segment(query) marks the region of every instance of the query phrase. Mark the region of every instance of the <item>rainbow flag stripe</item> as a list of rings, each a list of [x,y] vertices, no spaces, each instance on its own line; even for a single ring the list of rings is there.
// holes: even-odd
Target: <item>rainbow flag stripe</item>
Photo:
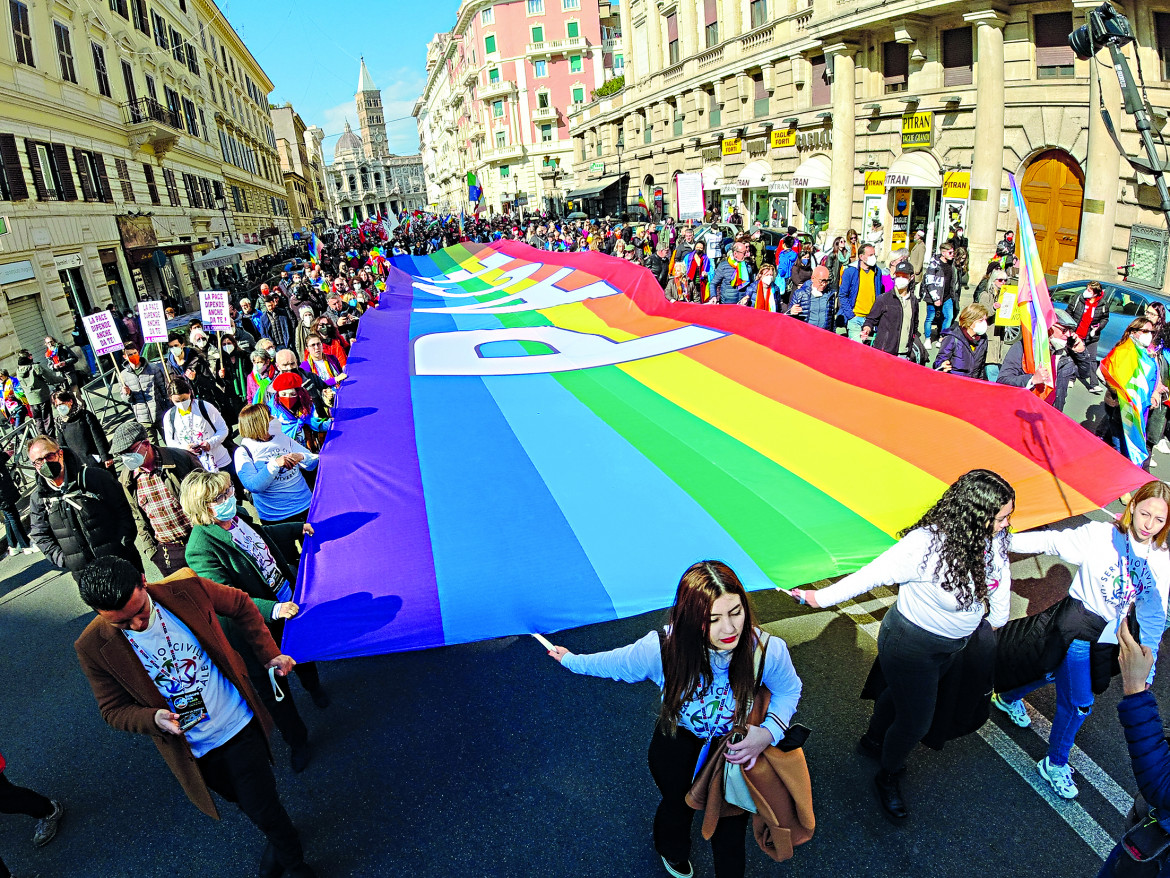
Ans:
[[[378,308],[364,315],[320,467],[297,598],[303,612],[286,626],[284,646],[296,659],[325,659],[444,645],[510,634],[551,631],[669,606],[681,572],[698,558],[722,558],[754,589],[803,584],[856,570],[887,547],[964,471],[991,467],[1011,481],[1019,495],[1015,526],[1030,527],[1092,509],[1145,481],[1145,475],[1082,428],[1026,391],[933,372],[780,315],[739,307],[668,303],[648,270],[596,253],[549,253],[514,242],[455,246],[426,257],[395,257]]]
[[[1009,173],[1009,181],[1019,226],[1019,241],[1021,264],[1018,280],[1018,309],[1023,337],[1031,342],[1023,345],[1023,369],[1030,374],[1034,374],[1038,364],[1051,364],[1051,352],[1048,335],[1049,329],[1055,322],[1055,312],[1051,302],[1033,229],[1024,199],[1014,176]]]
[[[1146,434],[1146,420],[1159,379],[1158,367],[1152,355],[1145,349],[1136,344],[1131,338],[1127,338],[1113,348],[1101,365],[1101,371],[1107,382],[1118,394],[1126,449],[1131,462],[1141,466],[1148,457]]]

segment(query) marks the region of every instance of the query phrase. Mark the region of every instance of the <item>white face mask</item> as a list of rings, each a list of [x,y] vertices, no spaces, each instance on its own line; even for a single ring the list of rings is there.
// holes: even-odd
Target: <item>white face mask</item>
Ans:
[[[230,344],[224,344],[223,347],[224,352],[229,354],[235,351],[235,346]]]
[[[981,336],[986,334],[988,327],[986,320],[980,321],[973,325],[972,330],[975,335]]]
[[[876,265],[877,261],[876,255],[871,255],[865,258],[865,264],[871,268]]]
[[[1148,332],[1140,332],[1142,333],[1137,333],[1132,336],[1135,342],[1140,346],[1144,348],[1148,347],[1151,343],[1153,338],[1152,333]]]
[[[1050,346],[1053,351],[1061,351],[1066,347],[1067,339],[1054,337],[1050,339]]]
[[[894,282],[894,286],[899,292],[908,289],[910,282],[909,278],[903,277],[895,277]]]

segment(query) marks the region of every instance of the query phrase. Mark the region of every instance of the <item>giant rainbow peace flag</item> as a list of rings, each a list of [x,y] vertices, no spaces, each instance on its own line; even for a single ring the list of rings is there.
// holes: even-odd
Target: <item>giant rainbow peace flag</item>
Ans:
[[[785,316],[742,307],[668,303],[647,270],[597,253],[548,253],[513,242],[456,246],[427,257],[395,257],[379,307],[363,316],[318,474],[297,598],[304,610],[286,626],[284,647],[297,659],[328,659],[436,646],[512,634],[552,631],[669,606],[681,573],[697,559],[726,560],[750,588],[790,587],[855,570],[880,553],[963,472],[981,466],[1001,472],[1019,492],[1015,526],[1031,527],[1095,508],[1144,482],[1147,476],[1079,426],[1026,391],[923,369]]]

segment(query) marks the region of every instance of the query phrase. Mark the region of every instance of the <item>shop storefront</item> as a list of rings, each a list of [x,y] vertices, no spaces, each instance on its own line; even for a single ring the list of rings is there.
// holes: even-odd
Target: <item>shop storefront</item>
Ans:
[[[796,215],[791,223],[797,226],[799,230],[817,236],[828,225],[831,161],[828,156],[818,154],[805,159],[794,173],[792,180],[792,189],[795,194]]]
[[[720,198],[720,185],[723,172],[721,163],[707,163],[702,172],[702,184],[704,195],[705,209],[709,211],[719,209],[721,203]]]
[[[768,186],[769,216],[764,225],[772,228],[784,230],[790,225],[791,207],[790,197],[791,187],[790,180],[771,181]]]
[[[738,201],[739,188],[736,184],[732,183],[721,186],[719,192],[719,202],[720,208],[719,217],[719,221],[726,222],[736,208]]]
[[[765,225],[771,225],[768,187],[771,171],[770,165],[764,160],[751,161],[740,171],[735,184],[742,194],[742,200],[747,209],[748,214],[746,218],[749,224],[758,221]]]
[[[935,252],[935,242],[940,240],[940,231],[943,179],[941,167],[932,154],[923,150],[902,153],[886,173],[884,183],[889,197],[889,212],[892,218],[890,248],[909,247],[916,232],[922,230],[925,234],[928,254]]]

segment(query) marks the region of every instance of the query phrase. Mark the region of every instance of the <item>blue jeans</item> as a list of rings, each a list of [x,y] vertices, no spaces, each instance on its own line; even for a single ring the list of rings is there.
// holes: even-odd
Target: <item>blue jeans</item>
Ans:
[[[847,321],[846,327],[849,340],[861,341],[861,331],[867,316],[858,316],[856,315]]]
[[[23,549],[31,547],[29,541],[18,514],[14,507],[2,506],[0,510],[4,520],[9,548]]]
[[[940,336],[950,328],[953,318],[954,303],[949,297],[941,303],[941,322]],[[936,311],[936,307],[933,303],[928,301],[924,334],[929,339]]]
[[[1056,685],[1057,704],[1050,737],[1048,755],[1050,763],[1062,766],[1066,764],[1077,733],[1091,712],[1094,701],[1091,685],[1090,652],[1092,644],[1082,640],[1074,640],[1057,671],[1032,684],[1025,685],[1009,692],[999,693],[1002,700],[1013,701],[1021,699],[1031,692],[1054,681]]]

